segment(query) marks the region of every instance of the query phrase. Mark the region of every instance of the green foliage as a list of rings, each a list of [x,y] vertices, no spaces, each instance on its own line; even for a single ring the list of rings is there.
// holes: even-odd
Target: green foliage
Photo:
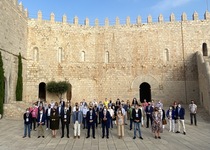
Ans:
[[[66,81],[61,81],[57,82],[53,81],[51,81],[47,83],[47,87],[46,88],[49,93],[53,93],[55,94],[60,98],[61,98],[63,93],[67,92],[70,87],[71,89],[70,83]]]
[[[4,94],[5,94],[4,89],[5,91],[4,86],[4,75],[3,62],[1,52],[0,53],[0,114],[3,115],[3,108]]]
[[[23,86],[22,71],[22,58],[20,53],[19,52],[18,61],[18,75],[16,89],[16,101],[22,101],[22,98]]]

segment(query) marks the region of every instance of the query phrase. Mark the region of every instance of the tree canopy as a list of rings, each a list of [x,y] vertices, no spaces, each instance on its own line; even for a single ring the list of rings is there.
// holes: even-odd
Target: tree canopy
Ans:
[[[69,82],[65,81],[61,81],[57,82],[55,81],[51,81],[47,83],[47,88],[46,88],[49,93],[53,93],[55,94],[60,98],[62,98],[63,93],[67,92],[71,87]]]
[[[16,101],[22,101],[23,86],[22,70],[22,57],[20,53],[19,52],[18,61],[18,75],[17,79],[16,92]]]

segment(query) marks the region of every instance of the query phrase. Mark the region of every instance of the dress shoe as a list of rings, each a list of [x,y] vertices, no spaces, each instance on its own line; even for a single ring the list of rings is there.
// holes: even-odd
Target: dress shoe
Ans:
[[[21,137],[23,138],[27,137],[25,136]]]
[[[107,139],[109,139],[109,136],[107,136]]]
[[[144,139],[142,137],[138,137],[142,140]]]
[[[87,138],[91,137],[89,136],[85,137]]]
[[[93,139],[95,139],[95,136],[93,136]]]
[[[184,135],[186,135],[186,132],[183,132]]]
[[[78,136],[78,139],[80,139],[80,136]]]
[[[133,138],[134,139],[136,139],[135,135]]]
[[[162,137],[158,136],[159,139],[162,139],[160,138]]]
[[[40,136],[37,137],[40,138]]]
[[[67,137],[68,138],[69,138],[68,134]]]
[[[61,138],[65,137],[63,136],[62,134]]]
[[[101,137],[104,138],[104,136]]]
[[[180,131],[175,132],[178,133],[180,133]]]
[[[30,134],[28,137],[31,138]]]
[[[42,136],[43,139],[45,136]]]

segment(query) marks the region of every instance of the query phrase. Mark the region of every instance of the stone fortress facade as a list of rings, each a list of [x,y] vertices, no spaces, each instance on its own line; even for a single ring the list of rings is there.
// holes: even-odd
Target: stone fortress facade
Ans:
[[[171,104],[174,100],[187,105],[193,99],[199,104],[203,105],[210,113],[210,106],[210,79],[208,45],[210,45],[210,12],[205,12],[203,20],[200,20],[196,11],[192,16],[192,20],[188,20],[187,14],[183,13],[180,21],[176,21],[175,15],[171,14],[169,22],[165,22],[162,14],[158,18],[158,22],[153,22],[151,16],[148,16],[147,23],[141,23],[141,17],[137,17],[136,24],[131,24],[129,16],[126,20],[126,24],[120,24],[119,18],[116,18],[115,25],[109,25],[109,20],[106,18],[104,26],[99,26],[99,21],[95,19],[95,26],[90,26],[88,17],[85,21],[84,25],[79,24],[76,16],[71,24],[67,22],[67,16],[63,15],[62,22],[55,21],[55,15],[52,13],[49,20],[43,20],[41,10],[38,14],[37,19],[28,18],[28,12],[24,9],[22,4],[17,4],[17,0],[0,0],[0,48],[3,58],[5,74],[5,116],[10,117],[16,117],[24,111],[27,106],[31,106],[31,102],[35,101],[39,98],[45,99],[49,102],[53,100],[59,101],[56,96],[46,92],[46,83],[53,80],[58,81],[69,81],[73,88],[64,95],[64,99],[68,99],[73,102],[80,101],[85,98],[87,102],[94,99],[101,100],[105,98],[115,100],[118,98],[125,100],[129,99],[130,101],[135,97],[141,100],[146,99],[149,101],[153,100],[161,100],[166,104]],[[23,79],[24,83],[23,102],[16,102],[15,93],[17,74],[17,57],[20,51],[22,55],[23,67]]]

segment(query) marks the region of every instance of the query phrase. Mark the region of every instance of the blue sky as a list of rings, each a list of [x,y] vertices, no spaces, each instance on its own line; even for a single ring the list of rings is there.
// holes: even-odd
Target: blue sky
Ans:
[[[120,18],[120,23],[124,24],[127,16],[130,16],[131,20],[131,23],[135,23],[137,16],[142,16],[142,22],[146,22],[147,16],[151,14],[155,23],[160,13],[164,15],[164,20],[168,21],[169,17],[172,12],[175,14],[177,20],[180,20],[182,12],[186,12],[189,20],[192,20],[192,15],[195,11],[199,13],[199,18],[203,19],[204,14],[207,9],[207,4],[210,4],[210,0],[18,0],[18,2],[22,2],[23,6],[28,9],[30,18],[37,18],[37,13],[40,9],[43,14],[43,19],[49,20],[51,11],[53,12],[57,21],[61,21],[63,14],[67,14],[68,22],[72,23],[74,16],[78,16],[80,24],[83,24],[86,17],[90,19],[90,24],[94,24],[94,20],[98,17],[100,25],[104,24],[105,18],[109,18],[110,24],[115,24],[115,18],[118,17]]]

